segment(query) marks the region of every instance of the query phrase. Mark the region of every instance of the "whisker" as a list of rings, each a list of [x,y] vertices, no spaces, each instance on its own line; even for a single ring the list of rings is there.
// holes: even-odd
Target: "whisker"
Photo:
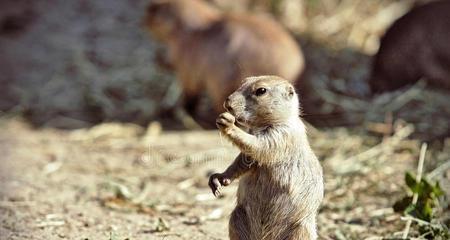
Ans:
[[[219,134],[221,145],[221,147],[225,147],[223,141],[223,137],[221,132],[219,130]]]

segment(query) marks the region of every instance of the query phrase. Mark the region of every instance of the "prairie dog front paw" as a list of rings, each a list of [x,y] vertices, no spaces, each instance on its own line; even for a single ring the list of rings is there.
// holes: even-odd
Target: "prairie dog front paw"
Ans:
[[[221,114],[220,114],[216,121],[216,124],[219,129],[220,130],[225,133],[230,129],[234,127],[235,125],[235,117],[231,114],[229,112],[225,112]]]
[[[210,176],[208,184],[211,189],[214,196],[218,197],[223,186],[227,186],[231,183],[231,179],[224,174],[217,173]]]

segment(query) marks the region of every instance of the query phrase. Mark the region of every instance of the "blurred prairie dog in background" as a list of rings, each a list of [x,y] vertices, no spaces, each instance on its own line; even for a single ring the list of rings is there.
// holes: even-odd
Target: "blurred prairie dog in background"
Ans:
[[[247,76],[271,74],[280,76],[292,82],[296,81],[304,70],[304,58],[298,45],[291,35],[280,25],[268,16],[257,16],[249,14],[227,13],[222,12],[204,1],[198,0],[155,0],[150,3],[144,23],[146,28],[150,31],[152,36],[167,46],[168,54],[168,60],[174,69],[183,89],[185,107],[190,113],[194,113],[200,96],[206,94],[212,101],[213,106],[218,114],[222,109],[222,103],[229,94],[240,85],[241,80]]]
[[[224,172],[211,175],[209,185],[214,195],[219,195],[221,187],[229,185],[232,181],[240,177],[237,199],[237,205],[231,215],[229,226],[229,235],[231,240],[283,240],[288,239],[309,240],[317,238],[316,227],[316,217],[318,209],[323,198],[323,182],[322,169],[308,142],[305,127],[299,116],[299,100],[294,88],[289,82],[276,76],[248,77],[241,87],[228,97],[224,105],[227,111],[221,114],[217,120],[217,125],[220,130],[241,152],[235,160]]]
[[[423,77],[427,84],[442,89],[450,90],[450,1],[446,0],[440,1],[434,1],[415,7],[392,24],[381,39],[379,51],[374,57],[371,75],[369,79],[369,84],[373,93],[377,94],[383,92],[396,90],[407,85],[413,84]]]

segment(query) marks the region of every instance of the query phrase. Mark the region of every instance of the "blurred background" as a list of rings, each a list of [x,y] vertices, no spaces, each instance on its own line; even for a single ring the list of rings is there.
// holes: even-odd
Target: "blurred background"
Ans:
[[[1,178],[0,203],[1,234],[9,239],[51,239],[58,238],[114,239],[227,239],[226,222],[234,200],[235,185],[219,200],[213,199],[206,185],[207,175],[213,171],[222,171],[237,152],[213,130],[200,130],[183,124],[183,116],[173,114],[174,109],[182,108],[181,101],[183,93],[174,69],[160,68],[157,55],[168,46],[157,40],[142,26],[149,0],[106,1],[7,0],[0,3],[0,128]],[[302,49],[307,66],[300,81],[304,86],[301,98],[305,120],[309,123],[313,148],[323,162],[326,175],[326,197],[319,221],[320,239],[377,239],[402,236],[408,220],[413,222],[411,233],[414,237],[433,239],[447,239],[449,223],[448,193],[450,174],[450,102],[448,89],[428,86],[426,78],[396,91],[373,94],[368,83],[373,59],[380,45],[380,39],[391,24],[413,8],[431,2],[426,0],[385,0],[375,1],[353,0],[210,0],[211,4],[221,11],[249,14],[269,14],[288,30]],[[421,196],[423,207],[410,215],[403,214],[415,190],[403,180],[411,174],[415,179],[421,148],[426,160],[422,172],[431,174],[426,183],[434,189]],[[202,96],[203,115],[211,115],[209,96]]]
[[[0,67],[1,80],[0,110],[5,114],[23,116],[36,126],[46,126],[62,128],[75,128],[86,127],[104,121],[132,122],[144,125],[163,116],[166,111],[176,105],[182,93],[173,71],[165,71],[154,64],[156,52],[163,44],[154,40],[141,24],[146,13],[147,1],[126,1],[114,3],[100,1],[54,2],[6,1],[2,4],[1,15],[0,50],[2,55]],[[361,124],[367,115],[365,106],[370,92],[367,82],[370,71],[371,56],[377,52],[380,37],[391,23],[415,5],[425,1],[283,1],[214,1],[224,11],[259,13],[271,13],[281,23],[291,31],[301,46],[306,59],[306,72],[302,82],[312,85],[308,90],[309,100],[314,102],[312,109],[305,100],[304,108],[307,119],[321,126],[353,124]],[[447,120],[445,124],[437,122],[438,128],[422,130],[448,133]],[[414,113],[399,111],[400,115],[414,115]],[[379,121],[379,116],[370,116],[370,120]],[[422,117],[408,116],[417,122]],[[429,115],[435,113],[423,110]]]

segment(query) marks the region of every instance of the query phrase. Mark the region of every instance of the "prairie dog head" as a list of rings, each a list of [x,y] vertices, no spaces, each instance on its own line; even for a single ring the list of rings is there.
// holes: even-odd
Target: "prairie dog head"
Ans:
[[[221,15],[219,11],[207,3],[200,0],[154,0],[148,5],[144,23],[145,26],[157,40],[166,41],[178,31],[188,30],[189,31],[203,29],[207,27],[213,22],[219,19]]]
[[[235,116],[238,124],[251,128],[259,128],[289,122],[290,120],[299,118],[299,102],[298,97],[293,86],[286,80],[276,76],[259,76],[257,77],[251,77],[244,79],[243,83],[240,88],[230,95],[227,99],[224,104],[225,109]]]

